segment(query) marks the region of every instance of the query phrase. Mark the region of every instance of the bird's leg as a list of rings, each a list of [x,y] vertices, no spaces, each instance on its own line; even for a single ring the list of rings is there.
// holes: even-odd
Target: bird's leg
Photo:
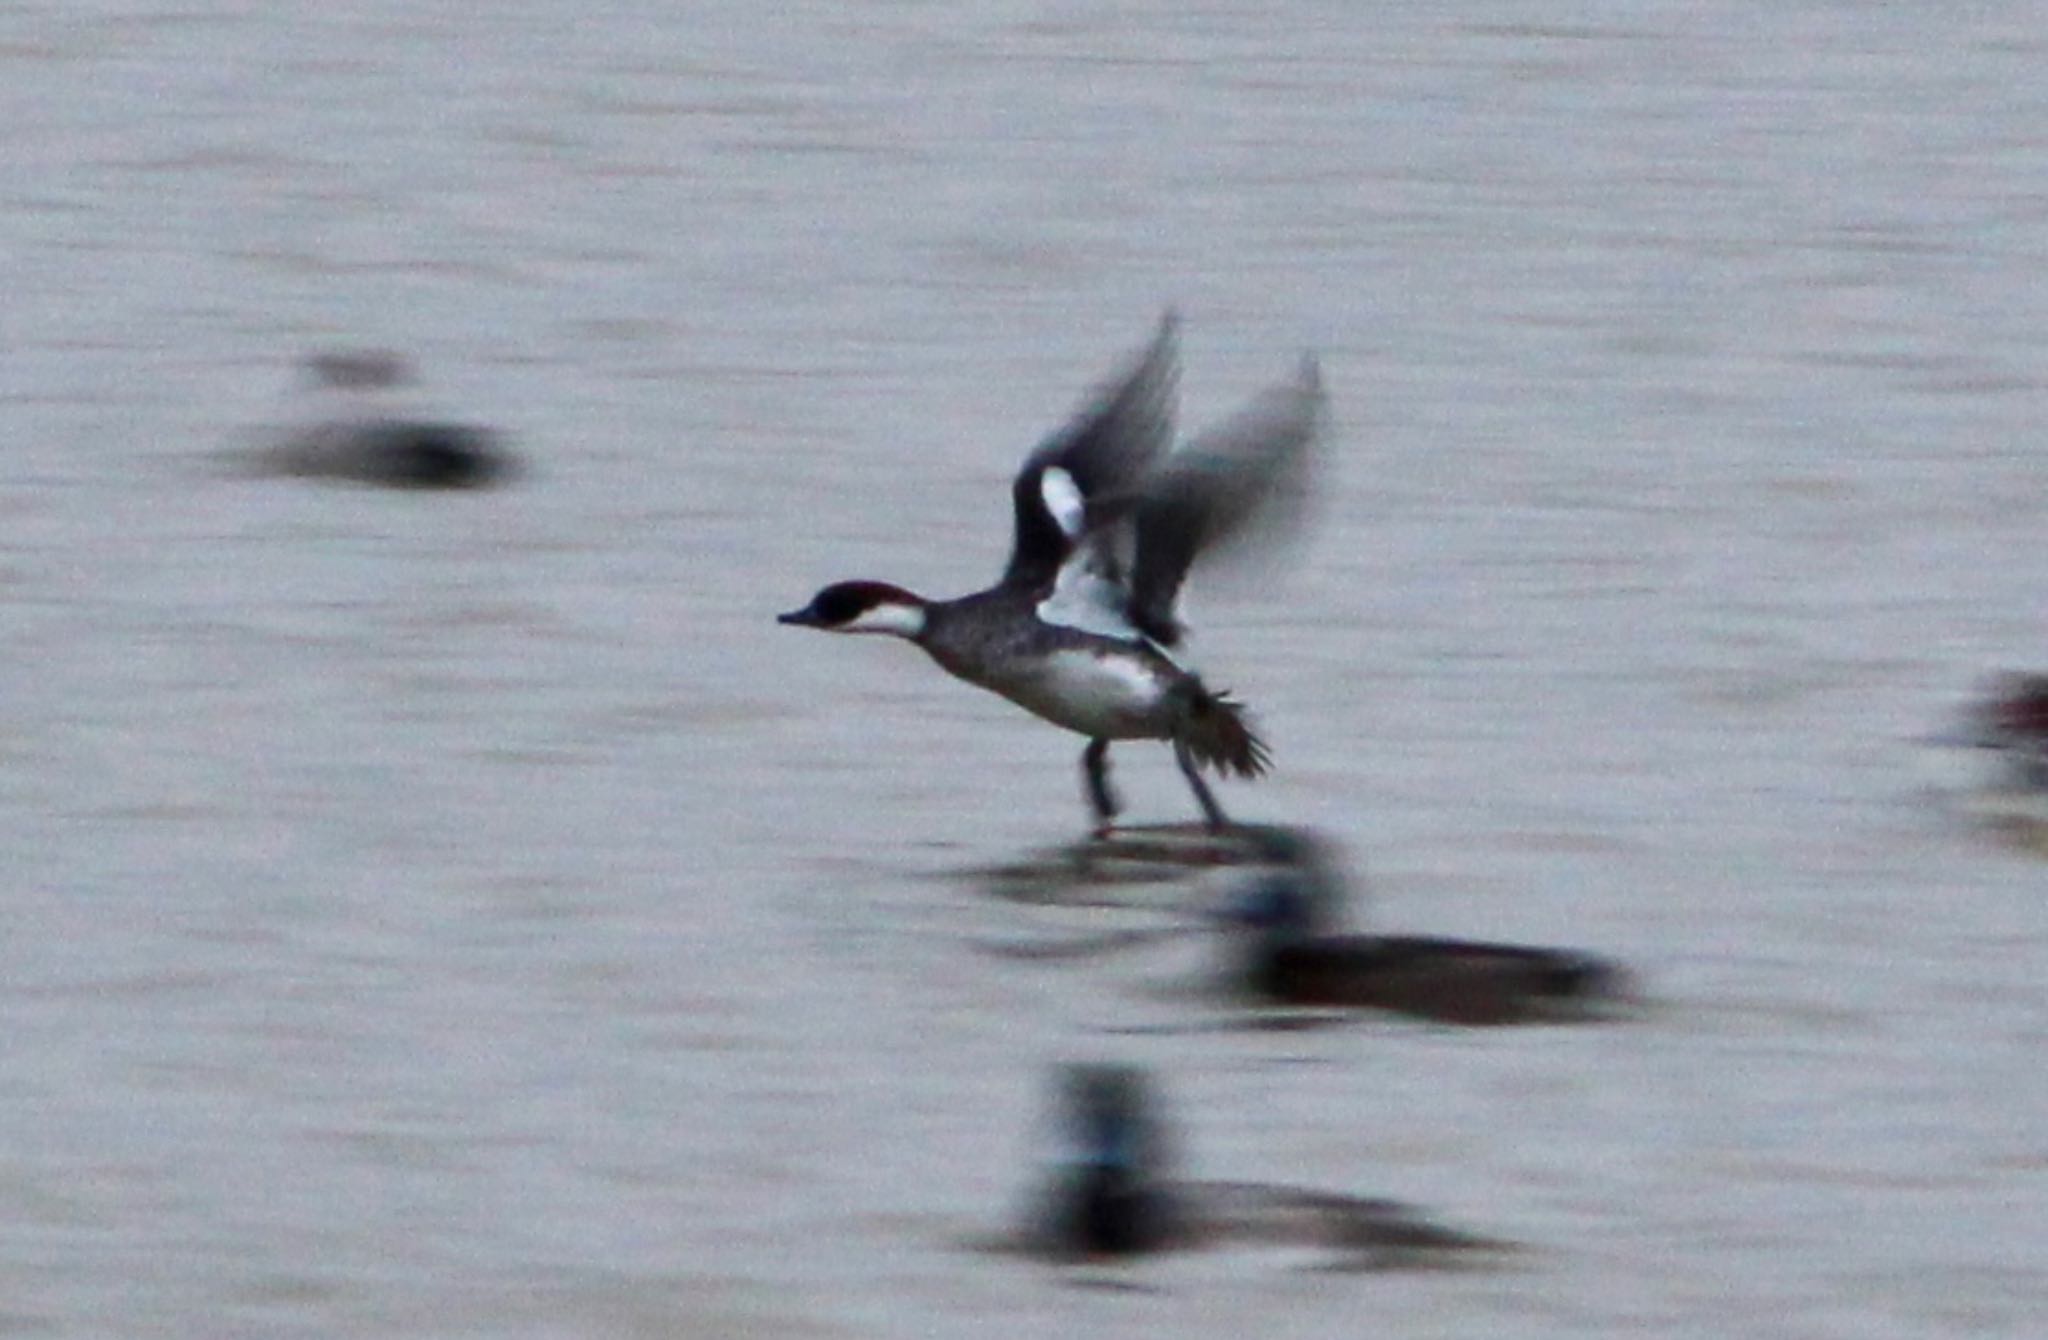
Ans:
[[[1214,834],[1228,830],[1229,821],[1198,772],[1192,753],[1184,740],[1175,737],[1173,744],[1175,758],[1203,810],[1209,830]]]
[[[1108,751],[1111,741],[1106,738],[1094,738],[1081,755],[1087,796],[1097,819],[1096,837],[1106,837],[1113,828],[1115,818],[1121,807],[1119,800],[1108,779]]]

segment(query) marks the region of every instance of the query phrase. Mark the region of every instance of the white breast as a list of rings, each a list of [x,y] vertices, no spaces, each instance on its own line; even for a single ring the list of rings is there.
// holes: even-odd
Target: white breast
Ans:
[[[1151,664],[1129,657],[1104,656],[1087,650],[1072,649],[1055,652],[1040,663],[1028,682],[1017,685],[1010,696],[1033,712],[1068,729],[1098,738],[1143,738],[1163,734],[1158,722],[1158,707],[1169,685],[1165,676]]]

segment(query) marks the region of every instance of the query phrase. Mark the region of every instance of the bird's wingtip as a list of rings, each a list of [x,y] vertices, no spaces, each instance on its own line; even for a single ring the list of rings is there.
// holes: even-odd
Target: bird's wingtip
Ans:
[[[1159,320],[1153,342],[1154,349],[1172,349],[1177,346],[1182,324],[1182,314],[1179,305],[1170,303],[1163,310]]]

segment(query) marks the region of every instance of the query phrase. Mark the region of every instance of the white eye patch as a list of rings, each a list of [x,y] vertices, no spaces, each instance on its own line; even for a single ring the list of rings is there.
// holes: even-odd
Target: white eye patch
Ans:
[[[1040,487],[1041,495],[1047,510],[1051,517],[1069,539],[1078,538],[1082,533],[1086,511],[1084,495],[1069,472],[1059,467],[1049,467],[1042,473]]]
[[[922,608],[894,601],[884,601],[873,606],[832,630],[847,633],[867,633],[884,634],[914,639],[921,635],[927,621]]]

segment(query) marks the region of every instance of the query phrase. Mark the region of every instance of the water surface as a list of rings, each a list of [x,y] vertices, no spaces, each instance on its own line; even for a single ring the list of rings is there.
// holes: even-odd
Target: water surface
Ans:
[[[2040,567],[2048,104],[2033,13],[1764,4],[792,5],[239,5],[17,5],[0,26],[10,353],[0,377],[0,829],[9,877],[0,891],[0,1333],[31,1335],[927,1335],[1002,1317],[1017,1333],[1474,1335],[2022,1335],[2048,1311],[2042,867],[1929,801],[1910,745],[1990,668],[2041,664],[2048,589]],[[954,877],[1075,835],[1077,744],[943,678],[905,648],[796,635],[770,619],[831,578],[874,575],[945,595],[988,581],[1005,548],[1008,472],[1171,301],[1184,308],[1187,417],[1214,416],[1319,349],[1339,422],[1314,538],[1272,585],[1194,591],[1201,662],[1256,708],[1280,767],[1226,806],[1327,831],[1365,869],[1382,925],[1583,945],[1636,964],[1662,1007],[1633,1027],[1464,1033],[1390,1022],[1294,1033],[1184,1026],[1223,1011],[1198,939],[1057,963],[987,952],[991,941],[1143,923],[1142,914],[1019,907]],[[1394,1196],[1533,1249],[1513,1271],[1332,1277],[1253,1251],[1140,1266],[1120,1291],[966,1249],[1022,1204],[1055,1060],[1121,1058],[1156,1068],[1200,1174]],[[360,343],[407,350],[446,409],[503,427],[534,466],[516,489],[436,498],[227,477],[215,456],[274,417],[304,351]],[[1189,817],[1166,751],[1126,748],[1118,772],[1137,819]]]

